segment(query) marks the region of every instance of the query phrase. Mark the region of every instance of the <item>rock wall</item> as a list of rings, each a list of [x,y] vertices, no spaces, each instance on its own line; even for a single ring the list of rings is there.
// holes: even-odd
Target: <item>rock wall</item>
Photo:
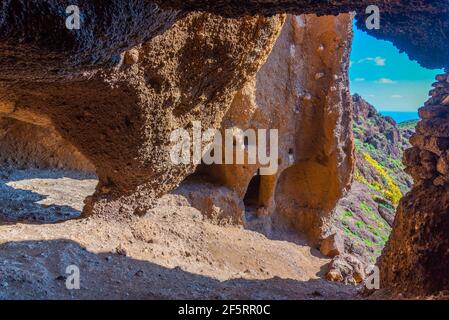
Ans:
[[[305,29],[301,30],[301,20],[294,25],[297,29],[293,36],[294,41],[300,41],[298,52],[291,66],[290,91],[293,95],[289,109],[297,115],[291,117],[295,127],[294,134],[291,138],[293,153],[284,149],[284,157],[293,155],[293,161],[280,175],[275,191],[276,213],[286,219],[298,230],[306,234],[311,241],[315,243],[321,239],[323,225],[328,218],[338,199],[344,194],[352,179],[353,161],[352,112],[347,73],[349,66],[349,56],[352,40],[352,20],[350,14],[343,14],[339,16],[313,17],[305,17]],[[293,98],[298,92],[298,84],[301,88],[299,92],[299,101]],[[301,66],[303,70],[296,68],[296,63]],[[286,158],[284,163],[288,163]]]
[[[59,0],[39,1],[7,0],[0,3],[0,111],[3,116],[52,128],[95,167],[100,180],[96,193],[87,203],[84,214],[130,212],[143,213],[156,197],[173,188],[194,170],[194,166],[175,166],[166,160],[169,147],[168,134],[173,128],[189,128],[190,120],[202,120],[204,127],[219,127],[232,100],[258,98],[248,87],[235,99],[235,93],[253,77],[269,53],[283,22],[283,17],[248,17],[247,13],[270,15],[281,12],[331,14],[365,9],[367,5],[376,4],[381,8],[382,26],[380,30],[368,32],[380,38],[389,40],[423,65],[430,67],[449,66],[448,18],[449,4],[444,0],[428,1],[339,1],[271,0],[267,1],[159,0],[164,9],[147,0],[118,1],[78,0],[86,27],[72,32],[64,27],[66,2]],[[331,25],[334,18],[326,17],[324,27],[317,23],[305,35],[317,32],[324,46],[312,38],[297,41],[312,44],[302,51],[314,58],[301,71],[313,79],[303,82],[304,95],[297,99],[295,92],[286,92],[289,108],[295,114],[257,115],[257,121],[284,128],[286,133],[293,129],[298,140],[285,139],[280,162],[284,175],[265,179],[260,190],[260,202],[269,212],[276,207],[278,214],[315,240],[324,215],[334,204],[350,177],[351,159],[344,156],[352,152],[345,126],[336,125],[350,120],[347,109],[341,108],[349,98],[345,93],[345,70],[348,60],[338,61],[347,53],[347,38],[339,36]],[[415,187],[401,202],[391,237],[380,263],[383,285],[412,294],[428,294],[448,288],[448,184],[447,155],[448,123],[446,108],[448,98],[447,75],[439,77],[431,98],[420,114],[423,119],[412,142],[414,146],[404,157],[409,171],[415,181]],[[225,182],[242,195],[256,167],[241,170],[242,184],[233,181],[232,173]],[[302,79],[300,74],[283,66],[289,84],[280,88],[295,88],[294,81]],[[202,13],[187,13],[193,10],[202,10],[240,19],[233,19]],[[359,12],[357,24],[363,29],[366,15]],[[290,21],[290,29],[303,28],[298,20],[296,26]],[[333,47],[334,40],[343,47]],[[344,35],[347,26],[341,26]]]
[[[90,173],[95,173],[95,168],[89,160],[85,157],[72,145],[65,140],[61,136],[54,128],[36,125],[10,118],[0,118],[0,162],[1,166],[29,169],[30,168],[55,168],[75,170]]]
[[[17,87],[4,80],[0,88],[1,100],[0,113],[4,118],[6,136],[2,143],[9,162],[21,165],[50,166],[96,171],[100,180],[96,194],[86,202],[85,214],[112,212],[143,212],[153,199],[176,187],[196,166],[173,166],[168,158],[170,131],[177,128],[189,128],[191,120],[201,120],[204,128],[221,126],[227,127],[280,129],[280,167],[276,176],[262,176],[258,198],[257,216],[281,217],[315,242],[320,240],[322,224],[349,183],[352,171],[352,141],[350,131],[351,110],[347,76],[348,58],[351,41],[351,17],[347,13],[337,17],[289,16],[272,52],[255,79],[251,77],[268,54],[283,22],[282,17],[264,18],[225,19],[207,14],[191,14],[149,41],[123,53],[118,64],[110,68],[106,65],[81,75],[76,72],[66,77],[60,74],[44,81],[33,67]],[[206,172],[243,200],[253,177],[261,165],[208,167]],[[209,215],[240,223],[242,219],[242,204],[238,201],[217,213],[212,208]],[[201,200],[189,184],[175,192],[187,190],[193,205],[203,207],[207,196]],[[235,95],[231,89],[242,85],[246,79],[251,79],[245,87]],[[232,60],[247,53],[248,60]],[[233,97],[232,106],[222,122],[225,112]],[[237,207],[234,213],[220,214]],[[65,73],[72,70],[64,64]]]
[[[405,151],[404,162],[407,167],[406,171],[413,177],[415,184],[411,192],[403,198],[398,209],[391,236],[381,258],[380,263],[382,282],[383,286],[392,288],[395,292],[410,296],[435,294],[449,288],[449,180],[449,69],[446,74],[438,75],[437,82],[433,84],[434,88],[430,93],[431,97],[419,111],[421,119],[417,126],[417,133],[409,139],[414,147]]]
[[[201,172],[212,177],[214,181],[226,186],[237,193],[243,200],[251,192],[255,193],[253,203],[247,203],[247,211],[254,210],[259,217],[271,215],[286,221],[315,243],[320,240],[322,223],[328,216],[348,185],[352,176],[353,158],[353,144],[351,132],[351,108],[347,76],[349,52],[352,38],[351,17],[348,13],[336,16],[318,17],[314,15],[289,16],[275,45],[267,61],[260,69],[255,79],[247,83],[243,89],[237,93],[229,111],[223,121],[223,128],[256,129],[279,129],[279,168],[275,175],[256,176],[262,165],[218,165],[202,167]]]
[[[432,97],[420,113],[422,119],[417,128],[417,135],[412,138],[413,148],[404,155],[408,173],[415,179],[415,185],[412,191],[404,197],[399,207],[392,234],[380,263],[382,280],[383,285],[408,294],[428,294],[449,288],[447,275],[448,265],[448,231],[447,166],[447,136],[448,121],[444,107],[449,99],[446,76],[440,76],[435,90],[431,92]],[[449,9],[448,1],[383,1],[337,1],[271,0],[265,1],[251,0],[241,1],[227,0],[218,2],[211,0],[192,0],[186,1],[174,0],[158,1],[167,7],[188,10],[205,10],[231,16],[239,16],[256,13],[269,15],[280,12],[299,14],[307,13],[332,14],[357,10],[357,26],[362,29],[366,29],[365,20],[368,15],[364,11],[368,5],[379,5],[381,17],[381,29],[367,31],[375,37],[391,41],[402,51],[406,51],[410,58],[416,60],[423,66],[433,68],[448,67],[449,23],[447,16]]]

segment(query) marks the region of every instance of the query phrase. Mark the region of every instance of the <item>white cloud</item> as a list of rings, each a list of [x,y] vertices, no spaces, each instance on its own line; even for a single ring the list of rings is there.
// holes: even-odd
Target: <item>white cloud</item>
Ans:
[[[377,57],[374,60],[375,64],[378,66],[385,66],[386,62],[386,59],[385,58]]]
[[[359,82],[365,81],[365,78],[355,78],[354,81]]]
[[[375,59],[371,57],[366,57],[368,58],[364,58],[357,61],[358,65],[359,64],[369,61],[373,61]]]
[[[375,82],[378,82],[376,83],[383,84],[393,84],[397,82],[395,81],[394,81],[388,78],[381,78]]]
[[[375,57],[368,57],[358,60],[357,63],[359,64],[367,62],[374,62],[375,65],[380,66],[385,66],[386,64],[386,59],[379,56]]]
[[[398,94],[395,94],[390,97],[394,99],[400,99],[404,97]]]

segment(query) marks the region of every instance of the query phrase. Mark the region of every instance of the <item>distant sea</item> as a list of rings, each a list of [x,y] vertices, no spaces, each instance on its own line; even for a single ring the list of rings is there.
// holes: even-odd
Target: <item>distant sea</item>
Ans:
[[[403,121],[415,120],[419,119],[418,113],[416,112],[404,112],[386,111],[381,111],[383,112],[379,112],[384,116],[388,116],[392,117],[397,123],[405,122]]]

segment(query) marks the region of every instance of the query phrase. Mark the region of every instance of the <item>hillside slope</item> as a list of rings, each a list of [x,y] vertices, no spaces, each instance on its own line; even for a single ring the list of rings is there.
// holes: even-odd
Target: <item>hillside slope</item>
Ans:
[[[331,223],[344,234],[350,252],[367,260],[371,263],[379,256],[389,236],[393,222],[396,208],[402,195],[408,192],[412,184],[412,179],[404,171],[404,167],[402,163],[402,155],[405,149],[410,148],[409,138],[414,132],[414,121],[409,122],[398,125],[392,118],[380,115],[373,106],[366,102],[357,93],[353,98],[353,130],[355,142],[356,165],[354,175],[354,181],[348,194],[340,200]]]

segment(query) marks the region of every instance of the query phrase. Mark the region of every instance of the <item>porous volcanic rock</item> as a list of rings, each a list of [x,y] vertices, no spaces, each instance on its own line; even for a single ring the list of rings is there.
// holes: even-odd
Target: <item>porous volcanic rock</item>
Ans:
[[[92,2],[92,6],[85,6],[85,21],[94,24],[98,33],[85,35],[86,30],[75,31],[70,43],[65,43],[67,30],[54,29],[54,36],[44,36],[55,26],[53,22],[35,24],[36,34],[23,39],[18,36],[28,24],[39,18],[33,16],[46,12],[42,19],[51,21],[63,5],[58,0],[28,7],[25,17],[17,16],[13,24],[17,33],[11,32],[8,22],[20,8],[9,3],[2,4],[1,35],[0,39],[1,47],[0,111],[2,116],[16,118],[18,109],[22,118],[32,119],[32,115],[39,115],[39,121],[43,118],[94,165],[100,181],[95,194],[87,200],[83,214],[129,212],[141,214],[152,205],[154,199],[177,186],[194,169],[196,165],[174,165],[170,159],[170,133],[176,129],[190,127],[192,119],[201,121],[204,129],[218,127],[237,90],[256,73],[270,51],[284,21],[283,16],[230,19],[203,13],[192,13],[172,24],[170,18],[175,12],[165,11],[141,1],[135,1],[131,4],[101,4],[97,1]],[[136,15],[136,22],[127,26],[124,21],[138,8],[144,10]],[[107,12],[118,21],[104,31]],[[29,48],[34,46],[41,48],[36,53]],[[146,36],[138,35],[138,28]]]
[[[104,1],[100,0],[79,0],[74,3],[61,0],[35,1],[19,0],[5,0],[0,3],[0,60],[1,80],[8,79],[14,81],[21,79],[37,80],[62,79],[71,78],[81,80],[79,76],[86,72],[116,65],[120,59],[122,53],[162,33],[186,14],[178,10],[163,10],[153,2],[144,0],[131,0],[127,1],[117,0]],[[78,5],[80,17],[80,28],[71,30],[66,27],[66,20],[72,11],[66,11],[69,5]]]
[[[261,14],[268,15],[285,12],[297,15],[311,13],[322,15],[334,14],[357,11],[357,26],[378,38],[391,41],[402,51],[407,52],[411,59],[416,60],[424,66],[431,68],[436,68],[449,65],[449,59],[446,53],[449,49],[449,23],[447,16],[449,9],[449,3],[444,0],[435,0],[431,1],[421,0],[411,2],[406,0],[361,0],[357,1],[347,0],[338,1],[318,0],[223,0],[219,1],[213,0],[156,0],[163,6],[167,8],[175,8],[185,10],[203,10],[228,16],[237,17],[249,14]],[[366,23],[367,18],[373,13],[367,8],[372,5],[378,6],[380,15],[380,28],[367,30]]]
[[[430,98],[419,112],[422,119],[417,128],[417,133],[411,139],[413,148],[408,150],[404,156],[404,162],[407,166],[406,171],[412,175],[415,184],[411,191],[404,197],[399,206],[391,235],[380,261],[381,285],[392,288],[394,292],[409,296],[423,296],[434,295],[449,288],[449,182],[449,174],[446,168],[449,145],[445,134],[448,121],[446,109],[449,106],[440,106],[449,95],[448,73],[438,76]]]
[[[365,263],[359,260],[356,256],[348,254],[341,254],[333,258],[328,267],[326,275],[326,279],[330,281],[339,282],[343,282],[347,284],[360,284],[364,280],[366,276],[365,271]]]
[[[348,89],[347,71],[349,64],[349,53],[352,39],[351,14],[319,17],[313,15],[289,16],[277,41],[267,61],[261,68],[253,81],[248,82],[242,90],[238,92],[223,122],[223,128],[254,129],[277,129],[279,133],[279,168],[274,175],[258,175],[261,165],[221,165],[203,166],[199,171],[211,177],[213,181],[234,190],[240,197],[245,198],[247,211],[259,217],[270,216],[275,220],[286,222],[317,245],[322,235],[321,227],[351,181],[353,165],[353,143],[351,127],[351,99]]]
[[[4,167],[27,168],[25,169],[36,168],[40,169],[47,168],[61,168],[80,171],[88,173],[95,173],[95,168],[89,160],[85,157],[72,145],[65,140],[61,136],[54,128],[32,124],[30,123],[9,118],[0,119],[0,162]]]
[[[202,214],[205,220],[218,225],[242,225],[244,216],[244,207],[243,200],[233,191],[225,187],[198,180],[200,181],[192,181],[189,179],[182,183],[177,189],[173,190],[170,194],[178,195],[183,197],[187,201],[188,205],[199,210]],[[160,206],[160,201],[158,203]]]
[[[325,238],[321,243],[320,248],[320,252],[324,255],[328,257],[334,257],[340,254],[344,253],[345,248],[344,247],[344,239],[341,234],[337,233],[335,233]]]
[[[368,4],[380,5],[381,29],[367,31],[379,38],[390,40],[413,59],[428,67],[449,66],[448,15],[449,3],[442,0],[431,1],[379,0],[368,1],[248,0],[244,1],[226,0],[158,0],[164,9],[147,0],[118,1],[79,0],[84,24],[79,31],[64,28],[66,2],[59,0],[38,1],[6,0],[0,4],[0,110],[3,116],[54,128],[64,140],[86,157],[95,167],[100,180],[96,193],[87,203],[84,213],[131,211],[143,214],[153,199],[174,187],[194,170],[194,166],[176,166],[165,160],[169,149],[168,133],[175,128],[187,128],[192,119],[201,120],[205,127],[218,127],[237,91],[252,78],[269,53],[283,21],[282,17],[249,17],[245,14],[273,15],[280,12],[330,14],[359,10],[356,24],[364,30],[367,14],[362,13]],[[276,184],[272,178],[262,190],[268,207],[277,208],[279,214],[316,241],[320,236],[320,226],[350,178],[352,165],[350,154],[350,133],[335,124],[350,120],[350,111],[334,104],[339,101],[349,101],[345,80],[348,61],[336,62],[348,52],[346,25],[339,46],[330,56],[329,65],[317,58],[328,53],[329,45],[321,47],[314,36],[305,40],[304,57],[311,60],[304,64],[303,74],[312,77],[303,85],[311,95],[305,95],[297,115],[288,117],[297,125],[295,135],[300,137],[288,151],[288,161],[293,156],[294,165],[289,166],[281,159],[282,173]],[[383,285],[408,294],[431,294],[448,288],[448,192],[447,158],[448,120],[443,107],[449,104],[447,74],[438,77],[430,99],[420,114],[423,119],[411,140],[414,148],[405,155],[407,170],[415,179],[415,187],[401,202],[391,236],[380,263]],[[245,189],[254,171],[243,169],[245,183],[233,190]],[[227,19],[204,13],[187,13],[193,10],[203,10],[240,19]],[[324,27],[317,23],[309,32],[313,35]],[[333,25],[322,41],[336,33]],[[297,121],[294,116],[314,119],[306,122]],[[270,116],[289,130],[289,124]],[[344,80],[338,83],[340,73]]]

